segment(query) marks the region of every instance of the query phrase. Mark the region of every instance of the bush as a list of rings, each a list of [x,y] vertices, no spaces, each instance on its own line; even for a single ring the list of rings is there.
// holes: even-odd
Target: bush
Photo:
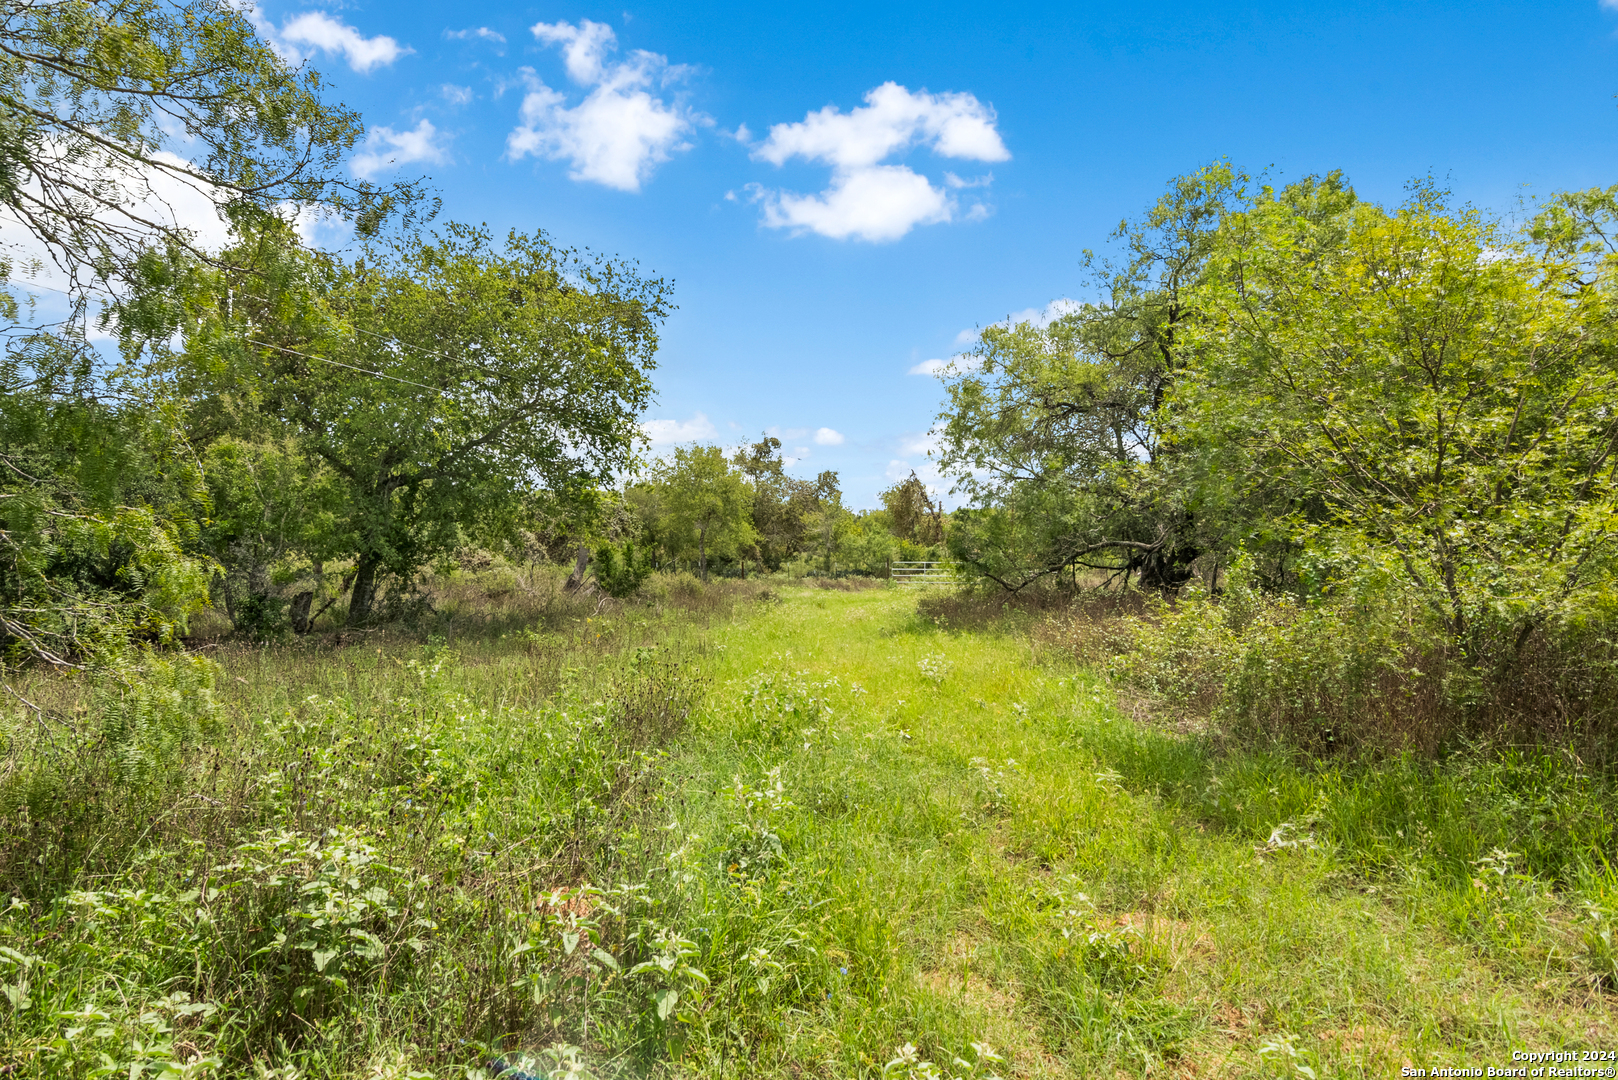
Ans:
[[[1091,662],[1100,662],[1116,682],[1149,698],[1155,707],[1182,721],[1208,722],[1224,734],[1256,742],[1279,741],[1320,754],[1342,750],[1411,751],[1427,756],[1481,741],[1567,746],[1593,765],[1613,760],[1618,722],[1618,651],[1614,647],[1618,620],[1589,618],[1524,634],[1481,620],[1466,647],[1457,646],[1420,598],[1390,578],[1359,577],[1306,600],[1260,590],[1240,563],[1230,571],[1220,596],[1194,581],[1171,599],[1152,594],[1130,603],[1092,604],[1083,616],[1048,618],[1044,634]]]
[[[603,543],[595,552],[594,574],[600,587],[614,598],[623,598],[635,594],[654,570],[650,560],[642,553],[637,552],[632,542],[625,542],[621,551],[612,543]]]

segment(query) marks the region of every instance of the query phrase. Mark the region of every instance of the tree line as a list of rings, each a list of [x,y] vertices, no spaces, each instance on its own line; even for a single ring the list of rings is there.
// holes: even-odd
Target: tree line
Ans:
[[[803,572],[883,574],[895,559],[942,558],[946,516],[931,491],[914,473],[880,493],[883,509],[855,512],[844,506],[838,473],[824,470],[811,481],[787,474],[780,440],[766,433],[755,443],[729,453],[715,445],[680,446],[608,496],[609,509],[599,517],[594,577],[609,592],[625,596],[653,569],[689,568],[706,579],[712,571],[733,574],[778,572],[796,563]],[[581,580],[590,550],[581,546],[576,580]]]
[[[940,465],[972,502],[950,529],[951,552],[980,579],[1016,592],[1060,581],[1175,591],[1195,578],[1218,593],[1230,582],[1307,607],[1340,606],[1345,633],[1367,624],[1367,611],[1397,612],[1407,647],[1441,650],[1454,660],[1443,694],[1475,695],[1480,676],[1497,688],[1512,686],[1528,653],[1612,626],[1618,539],[1618,187],[1553,195],[1514,222],[1494,218],[1423,181],[1391,208],[1361,198],[1339,172],[1278,186],[1220,162],[1175,181],[1141,219],[1119,226],[1115,259],[1087,258],[1097,297],[1048,325],[993,326],[947,376]],[[1596,662],[1583,648],[1566,653],[1574,667]]]
[[[0,199],[15,241],[0,267],[5,336],[0,365],[0,654],[5,664],[112,665],[185,635],[190,616],[211,605],[244,631],[307,630],[335,605],[350,624],[369,622],[423,571],[468,546],[563,561],[623,592],[652,567],[688,567],[701,574],[776,569],[796,559],[873,568],[904,544],[936,543],[943,537],[924,486],[908,480],[878,521],[845,510],[834,472],[807,481],[788,476],[772,438],[730,456],[714,447],[687,447],[647,464],[638,422],[651,398],[659,328],[672,309],[671,286],[628,261],[565,248],[541,231],[494,236],[484,226],[447,220],[419,182],[378,186],[351,179],[345,163],[365,129],[313,70],[291,65],[260,37],[244,8],[224,0],[0,4]],[[159,211],[176,183],[208,195],[229,225],[231,242],[216,251]],[[341,252],[311,247],[295,225],[311,212],[350,223],[355,241]]]

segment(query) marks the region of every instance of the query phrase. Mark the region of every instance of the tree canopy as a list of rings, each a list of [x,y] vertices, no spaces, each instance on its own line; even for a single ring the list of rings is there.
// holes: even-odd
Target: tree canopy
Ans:
[[[218,272],[187,315],[187,349],[176,365],[200,434],[215,424],[220,435],[293,442],[332,492],[330,521],[309,552],[313,558],[353,557],[351,620],[368,618],[379,572],[405,576],[471,534],[495,535],[511,527],[536,493],[602,485],[634,463],[637,420],[649,399],[658,325],[668,309],[668,287],[622,264],[558,249],[542,235],[511,235],[498,246],[484,230],[450,223],[436,234],[369,250],[352,262],[313,254],[290,244],[278,223],[234,252],[241,266]]]
[[[0,640],[8,660],[30,655],[61,663],[114,655],[123,641],[171,639],[205,598],[210,566],[195,544],[204,489],[200,461],[182,429],[184,409],[165,386],[130,368],[114,371],[93,349],[85,331],[93,296],[127,346],[150,339],[174,304],[135,303],[133,297],[182,291],[196,263],[213,258],[166,203],[187,186],[236,222],[275,218],[288,206],[321,206],[351,216],[362,233],[375,233],[389,214],[415,197],[405,189],[378,189],[350,180],[343,159],[364,131],[355,114],[328,99],[320,76],[288,65],[255,31],[241,6],[208,0],[183,4],[63,2],[0,4],[0,215],[10,219],[11,248],[0,261],[0,280],[11,286],[0,302],[6,330],[0,375]],[[67,317],[49,324],[18,300],[24,279],[51,268],[68,293]]]
[[[1595,191],[1557,197],[1520,229],[1452,203],[1429,183],[1414,184],[1404,205],[1388,209],[1359,199],[1338,173],[1275,189],[1220,164],[1178,181],[1142,221],[1119,229],[1128,257],[1120,267],[1092,261],[1104,296],[1045,326],[989,327],[972,357],[948,375],[941,464],[976,504],[951,529],[952,551],[979,574],[1014,589],[1062,572],[1096,569],[1149,585],[1177,586],[1198,566],[1246,558],[1270,586],[1306,596],[1375,577],[1411,594],[1449,639],[1475,649],[1481,633],[1520,642],[1539,625],[1576,617],[1611,594],[1618,523],[1614,461],[1618,408],[1614,342],[1614,193]]]

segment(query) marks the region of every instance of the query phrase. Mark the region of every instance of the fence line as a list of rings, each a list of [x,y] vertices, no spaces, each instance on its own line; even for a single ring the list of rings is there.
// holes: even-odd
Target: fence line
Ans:
[[[957,583],[953,563],[944,562],[899,561],[889,563],[889,578],[901,587],[953,586]]]

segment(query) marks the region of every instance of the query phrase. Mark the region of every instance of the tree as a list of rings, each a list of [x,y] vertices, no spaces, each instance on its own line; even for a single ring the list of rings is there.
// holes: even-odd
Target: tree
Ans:
[[[695,545],[699,571],[705,582],[708,577],[708,554],[732,556],[757,542],[751,519],[752,493],[741,472],[726,461],[723,451],[717,446],[678,447],[672,458],[664,461],[655,474],[662,491],[668,520],[665,542],[684,548]]]
[[[760,562],[771,570],[778,570],[782,563],[804,549],[809,517],[818,505],[816,483],[789,476],[785,473],[785,464],[780,455],[782,444],[778,438],[764,434],[760,441],[734,455],[733,462],[749,480],[754,492],[752,518],[758,537],[757,544]]]
[[[846,531],[851,514],[842,505],[838,474],[829,470],[819,473],[814,484],[815,508],[809,515],[810,530],[822,557],[824,571],[831,574],[839,538]]]
[[[894,536],[913,543],[936,544],[943,539],[942,506],[933,500],[926,486],[912,470],[907,478],[881,493],[880,497],[889,515],[889,526]]]
[[[1197,375],[1177,388],[1175,406],[1183,436],[1217,452],[1218,467],[1204,470],[1208,486],[1272,506],[1289,496],[1286,530],[1314,553],[1317,589],[1337,577],[1380,571],[1404,579],[1455,643],[1475,648],[1483,634],[1505,631],[1516,648],[1546,620],[1565,619],[1608,595],[1618,555],[1618,491],[1613,478],[1618,440],[1618,356],[1612,316],[1612,262],[1598,257],[1580,267],[1580,242],[1595,236],[1561,217],[1572,209],[1603,228],[1618,215],[1579,196],[1555,203],[1525,239],[1470,209],[1454,209],[1430,186],[1417,185],[1409,202],[1393,211],[1342,199],[1328,184],[1303,184],[1278,195],[1266,191],[1225,223],[1219,252],[1198,294]]]
[[[498,249],[482,229],[450,224],[434,236],[373,249],[352,264],[299,250],[274,222],[239,250],[241,269],[223,272],[195,316],[182,369],[201,392],[193,415],[235,418],[292,437],[338,479],[342,503],[325,545],[356,560],[348,618],[355,623],[368,619],[383,572],[407,578],[434,555],[456,548],[466,533],[501,534],[538,494],[592,489],[633,464],[638,416],[648,401],[658,325],[668,309],[667,284],[638,276],[632,267],[555,248],[544,236],[511,234]]]
[[[893,559],[900,556],[900,547],[888,525],[886,511],[870,511],[855,515],[850,515],[839,537],[836,557],[840,564],[873,575],[881,575],[887,572]]]
[[[191,547],[197,524],[192,512],[203,498],[200,472],[177,424],[183,413],[166,386],[110,371],[85,336],[91,298],[98,297],[126,345],[134,348],[174,330],[172,302],[133,302],[131,289],[150,299],[182,292],[189,266],[210,256],[162,204],[178,185],[198,190],[238,222],[277,215],[287,203],[352,213],[362,233],[375,232],[389,213],[414,197],[401,189],[380,190],[349,180],[345,158],[363,131],[355,114],[324,99],[319,75],[291,67],[255,33],[242,6],[218,0],[175,5],[144,1],[0,3],[0,206],[32,235],[33,245],[0,260],[0,283],[53,263],[71,295],[67,317],[54,325],[25,320],[14,295],[0,300],[9,327],[0,373],[0,626],[0,642],[11,657],[29,654],[56,664],[114,657],[129,639],[167,640],[184,629],[185,614],[206,599],[207,565]]]
[[[364,130],[357,113],[323,99],[327,86],[315,70],[291,67],[253,28],[247,8],[222,0],[90,2],[3,0],[0,17],[0,203],[41,242],[74,290],[104,287],[165,246],[205,260],[215,254],[198,247],[189,231],[165,211],[165,197],[179,186],[197,190],[232,213],[278,213],[281,204],[320,205],[355,217],[363,235],[374,231],[389,212],[413,195],[406,188],[379,189],[350,177],[345,160]]]
[[[324,584],[320,570],[324,561],[345,554],[334,545],[336,521],[344,506],[340,476],[304,451],[295,437],[253,439],[228,434],[206,445],[201,466],[207,491],[207,511],[198,530],[200,548],[223,570],[215,579],[214,605],[223,607],[236,630],[255,635],[272,634],[283,626],[283,612],[271,589],[274,565],[291,555],[302,555],[313,564],[317,590]],[[321,611],[311,611],[315,589],[295,599],[289,628],[304,634]],[[327,607],[337,597],[327,596]]]
[[[982,512],[960,516],[951,551],[965,565],[1011,589],[1082,566],[1161,588],[1179,585],[1206,543],[1196,511],[1184,502],[1185,487],[1169,479],[1184,445],[1165,446],[1162,411],[1170,388],[1187,367],[1185,330],[1196,319],[1194,289],[1215,246],[1220,223],[1245,196],[1246,177],[1225,164],[1218,164],[1170,183],[1169,190],[1140,222],[1121,224],[1114,237],[1123,242],[1127,257],[1117,265],[1084,257],[1106,300],[1081,306],[1044,327],[1025,323],[986,327],[968,361],[956,364],[944,374],[948,404],[940,420],[940,468]]]

